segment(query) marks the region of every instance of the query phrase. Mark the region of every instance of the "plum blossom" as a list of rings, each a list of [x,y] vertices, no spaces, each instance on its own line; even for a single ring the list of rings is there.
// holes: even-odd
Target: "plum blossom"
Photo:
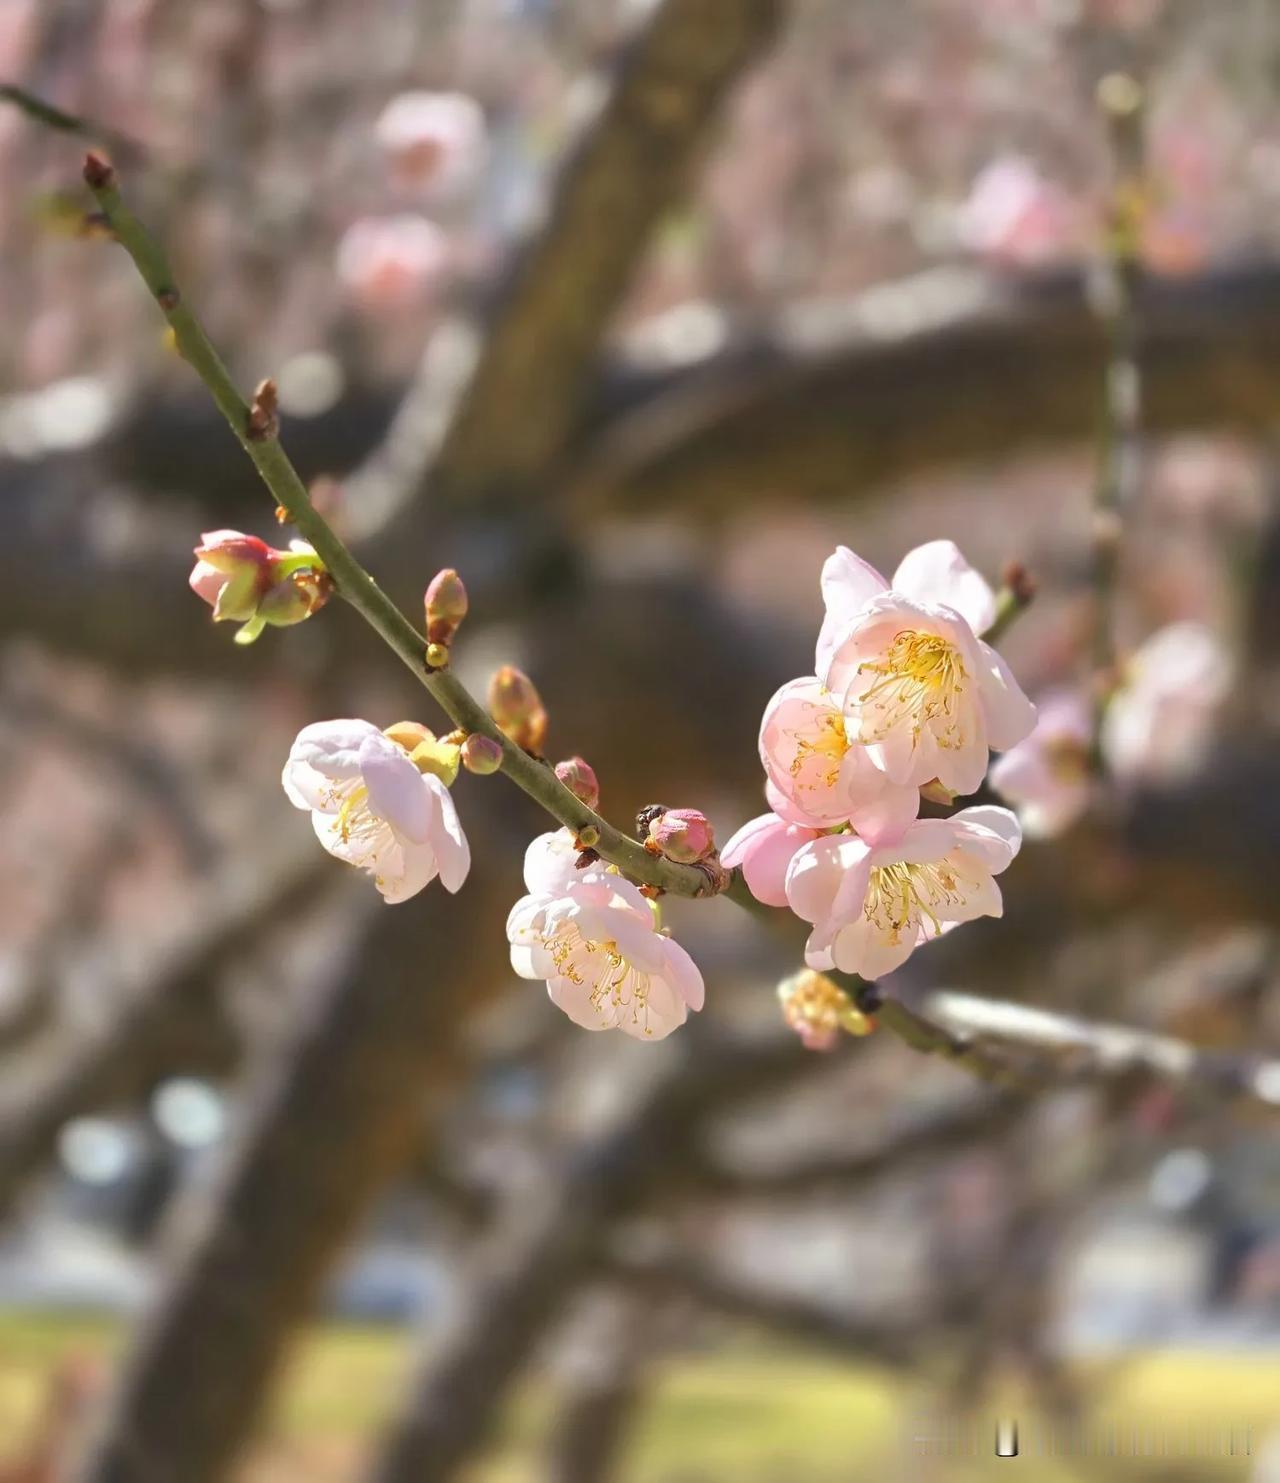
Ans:
[[[782,907],[787,905],[785,881],[792,860],[801,847],[820,836],[821,830],[789,821],[772,812],[748,821],[730,839],[721,852],[721,863],[727,870],[741,866],[747,887],[758,901],[768,906]]]
[[[1093,724],[1092,711],[1084,694],[1069,690],[1053,691],[1039,702],[1036,726],[1029,736],[997,760],[990,772],[990,785],[1015,808],[1026,836],[1046,838],[1065,832],[1088,807],[1094,788],[1090,765]]]
[[[352,223],[337,246],[336,273],[351,296],[366,310],[390,314],[409,310],[433,299],[451,266],[451,251],[448,237],[435,223],[420,215],[402,214],[383,217],[364,217]]]
[[[878,844],[899,836],[919,813],[919,787],[895,782],[875,765],[839,704],[815,676],[791,680],[776,693],[766,706],[759,738],[760,754],[767,778],[779,801],[774,810],[795,824],[826,827],[848,823],[869,843]]]
[[[1082,236],[1080,213],[1064,189],[1044,177],[1033,162],[1022,156],[1008,155],[992,160],[976,176],[958,217],[958,235],[966,248],[998,264],[1025,269],[1045,266],[1068,259],[1078,249]]]
[[[1181,621],[1158,630],[1132,655],[1119,688],[1107,705],[1100,737],[1103,756],[1111,772],[1122,781],[1145,780],[1170,784],[1188,775],[1201,762],[1210,739],[1215,716],[1234,682],[1234,661],[1209,629],[1194,621]]]
[[[896,844],[876,847],[851,834],[824,835],[800,848],[787,871],[786,895],[793,912],[814,926],[806,946],[805,961],[814,970],[838,969],[873,980],[899,967],[919,944],[942,934],[954,925],[985,915],[1001,916],[1002,899],[993,877],[1008,866],[1021,844],[1021,832],[1014,813],[999,807],[972,807],[947,818],[916,820]]]
[[[515,904],[506,923],[513,968],[521,977],[546,980],[550,1000],[580,1026],[590,1030],[616,1029],[641,1040],[659,1040],[686,1021],[688,1011],[702,1009],[705,989],[700,972],[687,952],[660,929],[650,903],[637,888],[612,870],[597,866],[576,870],[577,849],[570,831],[563,829],[537,837],[526,851],[524,875],[528,893]]]
[[[873,1021],[856,1007],[847,992],[826,976],[811,969],[805,969],[782,980],[777,991],[785,1021],[796,1032],[806,1049],[823,1052],[834,1050],[842,1032],[856,1036],[866,1036],[874,1027]]]
[[[288,626],[304,620],[326,603],[332,589],[331,576],[312,547],[304,541],[294,540],[287,552],[272,547],[257,537],[228,529],[202,533],[201,544],[193,550],[197,559],[188,579],[191,589],[213,608],[214,621],[238,621],[242,625],[235,637],[238,644],[252,643],[267,625]]]
[[[388,102],[375,125],[375,136],[402,181],[409,186],[446,190],[464,183],[474,175],[481,162],[485,143],[485,123],[482,108],[473,98],[461,93],[414,90],[399,94]]]
[[[896,784],[918,786],[936,778],[955,794],[973,793],[986,775],[989,748],[1005,750],[1023,739],[1033,728],[1035,712],[1002,658],[977,636],[995,620],[993,590],[950,540],[938,540],[913,549],[901,562],[891,582],[843,546],[825,562],[821,582],[827,610],[815,653],[817,677],[838,702],[849,724],[848,735],[866,747],[872,762]]]
[[[440,759],[444,749],[423,727],[404,723],[389,730],[418,743],[411,749],[365,720],[342,719],[310,724],[297,735],[282,773],[282,785],[293,805],[310,812],[317,837],[329,853],[368,872],[387,903],[405,902],[439,876],[447,891],[458,892],[471,865],[469,846],[441,771],[448,777],[451,764]]]

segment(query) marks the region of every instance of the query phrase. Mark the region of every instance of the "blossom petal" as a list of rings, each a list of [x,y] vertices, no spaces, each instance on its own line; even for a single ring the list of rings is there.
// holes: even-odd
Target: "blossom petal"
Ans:
[[[868,600],[885,591],[889,585],[878,571],[846,547],[840,545],[825,562],[822,570],[821,585],[826,611],[816,649],[816,667],[819,674],[823,674],[839,634]]]
[[[1036,723],[1036,708],[1027,697],[1004,659],[990,646],[979,640],[978,647],[982,662],[978,670],[980,691],[987,724],[987,745],[998,751],[1007,750],[1030,735]]]
[[[705,987],[702,975],[693,959],[683,947],[672,939],[666,937],[663,950],[666,961],[663,976],[676,990],[690,1009],[697,1011],[703,1008],[705,1000]]]
[[[896,571],[891,584],[892,589],[911,599],[950,607],[963,617],[977,635],[983,633],[994,622],[996,609],[994,593],[986,580],[967,560],[952,540],[940,539],[916,547],[903,558]]]
[[[448,789],[440,779],[429,773],[421,777],[430,798],[434,800],[433,816],[430,833],[442,884],[452,894],[459,890],[468,875],[471,861],[469,843],[460,823],[452,797]]]
[[[530,892],[558,895],[581,878],[582,873],[575,868],[579,852],[575,846],[572,833],[566,827],[536,836],[526,849],[523,868],[526,887]]]
[[[426,842],[431,834],[432,807],[425,779],[401,747],[378,731],[364,738],[358,753],[361,775],[368,792],[371,809],[390,824],[396,832],[406,839],[419,844]]]
[[[951,826],[958,844],[981,859],[990,873],[1002,872],[1018,853],[1022,840],[1022,830],[1016,815],[1010,810],[995,805],[983,805],[964,809],[943,822]]]
[[[787,905],[785,884],[788,869],[799,848],[818,836],[814,829],[788,823],[773,814],[766,814],[744,825],[730,840],[721,856],[722,863],[729,868],[741,864],[745,881],[754,898],[767,906],[782,907]]]
[[[352,778],[360,773],[359,748],[369,736],[382,736],[377,728],[367,721],[356,719],[339,719],[310,724],[299,732],[290,751],[290,761],[304,762],[327,777],[338,779]]]

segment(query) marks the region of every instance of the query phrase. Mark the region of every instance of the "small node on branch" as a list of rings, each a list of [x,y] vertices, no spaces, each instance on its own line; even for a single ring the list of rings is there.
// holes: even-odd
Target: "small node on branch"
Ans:
[[[86,156],[83,168],[83,176],[88,186],[95,191],[106,189],[115,183],[115,171],[110,161],[96,151],[90,151]]]
[[[278,432],[278,389],[273,379],[267,377],[256,386],[246,425],[246,436],[253,441],[265,441],[275,437]]]
[[[1006,564],[1002,573],[1002,583],[1010,592],[1015,602],[1021,607],[1026,607],[1031,603],[1037,592],[1037,581],[1035,577],[1021,561],[1013,560]]]
[[[580,850],[594,849],[599,843],[600,836],[598,828],[593,825],[587,825],[576,835],[576,842]]]
[[[79,235],[85,239],[118,240],[117,234],[112,226],[106,213],[99,211],[86,213],[82,217],[79,228]]]
[[[177,289],[172,287],[166,287],[157,292],[156,297],[158,304],[166,314],[172,312],[178,305],[180,301],[180,295]]]
[[[449,663],[449,650],[443,643],[433,642],[426,645],[425,658],[428,669],[438,671],[447,668]]]

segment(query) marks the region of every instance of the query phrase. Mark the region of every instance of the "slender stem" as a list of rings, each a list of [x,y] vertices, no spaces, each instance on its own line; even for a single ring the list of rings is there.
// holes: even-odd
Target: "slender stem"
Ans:
[[[24,89],[11,83],[0,83],[0,102],[8,102],[42,125],[60,132],[75,135],[104,145],[122,162],[143,160],[146,153],[144,147],[136,140],[114,129],[87,118],[67,112]]]
[[[1107,355],[1093,525],[1093,580],[1096,610],[1093,632],[1092,667],[1098,692],[1099,717],[1113,684],[1116,661],[1115,626],[1116,593],[1122,525],[1137,499],[1141,473],[1142,392],[1138,353],[1140,328],[1136,303],[1141,281],[1141,240],[1145,201],[1145,168],[1143,134],[1143,92],[1137,80],[1118,72],[1103,79],[1098,88],[1098,102],[1107,123],[1113,162],[1113,178],[1099,310],[1106,337]]]
[[[726,887],[697,866],[680,865],[652,853],[579,800],[561,784],[550,767],[516,747],[498,728],[487,711],[448,669],[428,669],[425,660],[426,641],[356,559],[312,504],[307,490],[274,432],[261,437],[250,433],[250,408],[175,282],[164,252],[123,202],[113,169],[91,154],[84,176],[116,238],[129,254],[172,329],[178,351],[201,378],[279,507],[324,561],[339,594],[359,612],[429,692],[457,727],[492,738],[503,749],[502,771],[558,821],[578,834],[589,828],[596,830],[596,853],[635,880],[683,897],[709,896]],[[740,880],[733,879],[726,889],[737,900],[746,893]]]

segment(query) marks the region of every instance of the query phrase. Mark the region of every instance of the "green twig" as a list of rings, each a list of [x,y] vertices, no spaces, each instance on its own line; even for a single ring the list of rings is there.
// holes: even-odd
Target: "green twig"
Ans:
[[[254,407],[243,397],[177,285],[162,250],[122,200],[113,168],[92,153],[85,164],[85,178],[117,240],[127,251],[171,327],[178,351],[200,376],[279,507],[324,561],[339,593],[372,626],[459,728],[491,738],[503,748],[502,770],[555,819],[578,834],[591,827],[596,833],[595,851],[634,880],[686,898],[716,894],[726,887],[701,868],[677,864],[646,850],[638,841],[618,830],[566,789],[547,765],[519,749],[499,730],[489,714],[448,669],[428,669],[425,660],[426,638],[417,631],[314,508],[307,491],[269,422],[264,432],[261,417],[252,422]],[[745,886],[735,876],[726,889],[735,900],[745,896]]]

